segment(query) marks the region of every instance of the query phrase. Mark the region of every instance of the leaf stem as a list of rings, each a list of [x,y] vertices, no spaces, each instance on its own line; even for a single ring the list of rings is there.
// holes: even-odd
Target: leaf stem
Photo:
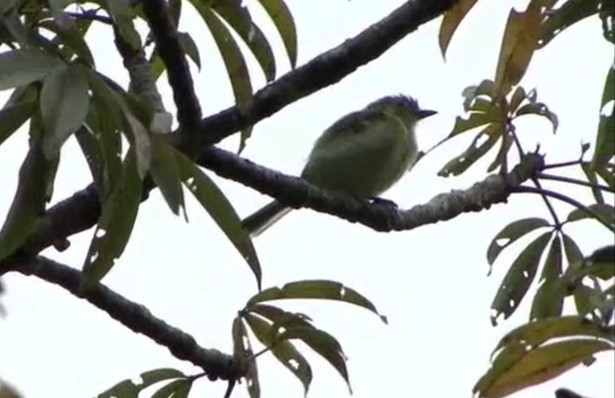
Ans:
[[[609,187],[605,185],[597,184],[592,184],[592,183],[567,177],[554,175],[543,173],[538,173],[537,178],[556,181],[565,182],[572,184],[580,185],[594,189],[599,189],[611,193],[615,193],[615,189]]]
[[[560,230],[562,226],[562,224],[559,219],[555,210],[548,198],[546,194],[544,193],[545,191],[542,187],[540,181],[535,177],[531,179],[535,185],[537,190],[540,191],[541,196],[547,207],[552,217],[555,224],[556,230]]]
[[[615,226],[610,224],[603,219],[598,213],[584,205],[578,201],[564,195],[560,193],[549,190],[544,189],[540,189],[532,187],[522,186],[513,189],[513,193],[530,193],[539,194],[556,199],[569,204],[577,208],[582,209],[589,214],[608,229],[615,234]]]
[[[570,166],[579,165],[583,163],[582,159],[578,159],[578,160],[564,162],[551,164],[549,165],[545,165],[543,169],[544,170],[556,168],[566,167]]]

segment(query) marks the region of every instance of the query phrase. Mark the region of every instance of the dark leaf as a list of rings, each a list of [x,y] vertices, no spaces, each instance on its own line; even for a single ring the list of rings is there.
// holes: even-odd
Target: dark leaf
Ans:
[[[112,268],[116,259],[120,257],[129,240],[135,222],[141,199],[142,187],[143,182],[139,176],[136,164],[136,156],[132,148],[124,161],[121,179],[111,194],[103,204],[102,213],[89,248],[83,268],[83,277],[80,289],[86,290],[101,280]]]
[[[516,309],[527,292],[536,274],[540,261],[542,255],[551,237],[551,233],[548,232],[541,235],[528,245],[519,255],[514,261],[504,278],[500,286],[491,306],[495,313],[491,318],[492,324],[496,325],[496,319],[503,313],[506,320]]]
[[[242,227],[240,218],[228,200],[223,193],[209,177],[199,169],[197,165],[178,151],[175,151],[175,156],[182,181],[188,189],[201,204],[233,244],[243,257],[254,274],[256,278],[259,291],[261,286],[262,273],[260,263],[254,247],[249,235],[246,230]]]
[[[572,222],[592,218],[598,218],[604,223],[611,226],[615,227],[615,209],[612,205],[606,204],[593,204],[583,208],[577,208],[573,210],[568,214],[567,221]]]
[[[192,386],[192,382],[186,378],[182,378],[170,382],[151,395],[151,398],[183,398],[188,397],[188,394]]]
[[[543,103],[536,102],[527,104],[519,108],[516,112],[515,118],[524,115],[535,115],[542,116],[546,118],[551,122],[553,129],[553,133],[555,134],[557,130],[559,123],[557,115],[553,112]]]
[[[32,49],[19,49],[0,53],[0,91],[25,85],[29,83],[43,79],[58,66],[62,65],[62,61],[41,50],[30,48]]]
[[[295,68],[297,57],[297,40],[296,29],[293,17],[290,11],[283,0],[258,0],[273,22],[282,39],[284,45],[292,68]]]
[[[275,287],[267,289],[253,296],[247,303],[248,308],[254,304],[266,301],[285,299],[319,299],[340,301],[359,306],[368,310],[379,316],[383,322],[387,322],[386,317],[379,314],[372,302],[356,291],[337,282],[325,280],[304,280],[306,281],[293,282],[285,284],[282,288]]]
[[[159,135],[153,135],[151,139],[152,149],[151,174],[156,184],[160,189],[163,196],[168,206],[175,215],[179,214],[180,210],[183,210],[185,215],[185,205],[179,169],[175,154],[176,151],[169,146]]]
[[[487,251],[487,258],[489,265],[493,265],[494,262],[499,254],[507,247],[523,236],[539,228],[548,227],[549,225],[548,221],[542,218],[524,218],[526,219],[517,220],[512,222],[502,229],[492,240]]]
[[[289,340],[279,340],[271,324],[257,316],[247,313],[244,316],[254,334],[261,343],[269,348],[278,361],[295,375],[303,385],[305,394],[307,394],[312,380],[312,371],[308,362],[305,358]],[[287,314],[285,311],[281,311]]]
[[[234,358],[238,361],[243,375],[246,380],[247,388],[251,398],[260,398],[260,385],[258,375],[257,363],[254,358],[254,354],[248,337],[246,328],[241,317],[238,316],[234,319],[232,329],[234,352]]]
[[[550,10],[545,19],[540,26],[539,43],[540,47],[543,47],[551,41],[554,37],[558,35],[567,28],[577,22],[591,15],[598,13],[600,3],[609,3],[602,0],[569,0],[562,3],[562,6],[556,10]]]
[[[187,33],[182,32],[178,32],[178,37],[181,45],[184,51],[192,60],[197,66],[200,71],[201,65],[200,55],[197,47],[191,36]]]
[[[57,68],[45,78],[40,97],[40,105],[45,131],[42,146],[43,153],[50,160],[57,159],[60,149],[69,136],[75,132],[83,123],[87,115],[90,99],[88,82],[81,68],[66,65]]]
[[[21,90],[19,94],[9,99],[0,111],[0,145],[18,129],[29,119],[37,108],[37,101],[34,87],[30,90]]]
[[[603,168],[605,164],[615,156],[615,89],[612,88],[615,86],[615,65],[611,65],[608,72],[603,92],[601,108],[607,112],[605,115],[601,113],[595,147],[594,155],[592,161],[592,167],[594,170]],[[610,107],[605,110],[604,109],[610,102]]]
[[[489,151],[497,142],[501,137],[503,133],[503,125],[499,124],[490,124],[479,133],[478,133],[469,146],[464,152],[447,162],[438,173],[439,176],[447,177],[460,175],[468,169],[479,159]]]

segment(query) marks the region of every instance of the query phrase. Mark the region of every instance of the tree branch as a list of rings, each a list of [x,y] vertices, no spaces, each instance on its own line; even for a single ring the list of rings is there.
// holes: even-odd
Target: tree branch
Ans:
[[[236,379],[240,376],[238,367],[232,357],[214,349],[207,349],[200,347],[192,336],[154,316],[145,306],[133,302],[120,295],[104,285],[99,283],[84,293],[79,288],[81,277],[81,272],[70,267],[42,256],[38,256],[30,259],[19,258],[12,261],[10,271],[15,271],[27,275],[33,275],[41,279],[62,287],[75,296],[82,298],[95,306],[136,333],[142,333],[160,345],[167,347],[175,358],[189,361],[203,369],[211,380],[220,379],[229,380]]]
[[[531,178],[544,167],[544,158],[537,154],[527,154],[517,166],[509,173],[491,175],[466,190],[456,190],[438,195],[423,205],[417,205],[407,210],[399,210],[389,205],[378,203],[368,203],[321,190],[296,177],[292,177],[256,164],[222,149],[212,147],[202,152],[197,162],[224,177],[234,180],[275,198],[282,203],[294,208],[308,207],[317,211],[335,215],[352,222],[360,223],[378,231],[409,230],[420,226],[450,219],[466,212],[475,212],[487,209],[493,204],[505,202],[509,195],[525,181]]]
[[[252,125],[272,115],[288,105],[321,89],[339,81],[360,67],[377,58],[403,38],[423,24],[439,16],[454,5],[458,0],[409,0],[380,21],[370,26],[356,36],[321,54],[304,65],[284,75],[269,85],[254,94],[252,105],[243,115],[238,107],[234,106],[202,120],[196,132],[201,138],[200,147],[216,143],[245,127]]]

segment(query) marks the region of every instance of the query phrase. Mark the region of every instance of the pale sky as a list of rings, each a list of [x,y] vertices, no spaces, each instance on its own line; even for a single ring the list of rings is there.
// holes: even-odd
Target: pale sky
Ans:
[[[488,368],[490,353],[502,336],[528,319],[530,299],[524,302],[513,317],[494,328],[490,322],[490,304],[511,260],[521,247],[504,254],[489,278],[485,252],[492,237],[509,222],[519,218],[550,215],[538,196],[513,196],[508,203],[477,214],[465,214],[448,222],[399,233],[381,233],[306,209],[295,212],[255,241],[264,272],[264,288],[304,279],[328,279],[342,282],[367,296],[389,320],[388,327],[370,312],[340,303],[310,302],[284,304],[284,308],[309,314],[317,326],[338,337],[348,357],[348,368],[355,398],[408,396],[433,397],[470,397],[473,385]],[[243,156],[290,174],[299,173],[314,140],[331,122],[383,95],[405,93],[417,97],[422,105],[440,112],[420,125],[419,142],[426,149],[449,133],[456,115],[461,112],[461,89],[494,76],[502,29],[511,2],[482,1],[459,28],[444,63],[437,44],[438,20],[421,27],[382,56],[335,85],[295,103],[256,126]],[[177,359],[143,335],[137,335],[87,303],[46,282],[16,274],[2,277],[8,291],[1,299],[9,315],[0,323],[0,377],[14,385],[28,398],[93,396],[118,382],[154,368],[173,367],[195,374],[199,369]],[[253,276],[240,256],[198,204],[187,195],[190,223],[172,215],[157,191],[141,207],[134,233],[125,253],[103,282],[119,293],[148,307],[155,315],[193,335],[201,346],[231,353],[231,323],[237,312],[256,291]],[[537,86],[538,96],[560,117],[560,129],[554,138],[549,122],[531,116],[517,128],[528,151],[539,141],[549,163],[572,159],[579,153],[581,141],[593,141],[603,83],[612,54],[612,46],[603,40],[599,21],[595,18],[574,26],[537,53],[522,84],[529,89]],[[298,26],[300,65],[357,33],[404,2],[399,0],[305,1],[287,0]],[[437,171],[471,141],[472,135],[465,135],[429,155],[385,196],[405,208],[425,202],[435,195],[456,188],[465,188],[482,178],[495,153],[491,153],[460,178],[438,178]],[[194,79],[205,114],[211,114],[233,104],[233,97],[219,55],[212,50],[212,40],[191,12],[186,13],[180,29],[190,31],[199,45],[204,68]],[[613,397],[613,354],[601,354],[591,367],[579,367],[555,380],[512,396],[516,398],[551,397],[555,388],[566,387],[593,398]],[[0,220],[9,207],[16,184],[18,166],[26,152],[27,134],[23,129],[0,146]],[[65,146],[52,202],[61,200],[91,181],[88,169],[74,139]],[[262,398],[302,397],[301,383],[268,354],[258,359]],[[331,366],[305,348],[315,373],[309,397],[347,397],[347,387]],[[98,68],[124,84],[127,76],[116,56],[108,30],[93,33]],[[238,184],[215,179],[241,215],[247,215],[269,199]],[[586,254],[613,240],[607,230],[587,221],[568,229]],[[49,249],[43,254],[81,268],[93,230],[71,237],[71,248],[62,254]],[[195,396],[222,397],[227,384],[202,380],[193,390]],[[283,55],[280,43],[266,20],[264,26],[279,55]],[[161,87],[167,105],[172,111],[172,97],[163,75]],[[568,190],[585,202],[591,195],[586,189]],[[244,384],[237,386],[233,398],[248,397]],[[264,81],[252,63],[255,85],[260,88]],[[225,148],[236,149],[236,137],[223,142]],[[564,217],[570,209],[558,203],[557,208]],[[290,68],[285,61],[278,66],[282,74]],[[263,20],[261,11],[254,7],[258,20]]]

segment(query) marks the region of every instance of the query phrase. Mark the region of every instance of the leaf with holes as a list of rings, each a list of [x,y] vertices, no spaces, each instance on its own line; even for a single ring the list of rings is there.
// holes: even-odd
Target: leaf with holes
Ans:
[[[133,148],[128,153],[123,165],[121,179],[103,205],[101,215],[89,248],[83,268],[83,277],[80,288],[86,290],[98,283],[113,267],[116,259],[120,257],[127,244],[133,229],[140,203],[143,183],[137,171],[136,158]]]
[[[238,363],[241,369],[241,373],[246,380],[247,389],[251,398],[260,398],[260,385],[258,375],[258,369],[256,360],[254,358],[254,353],[248,337],[246,328],[241,317],[239,316],[233,320],[232,330],[234,353],[234,358]]]
[[[287,53],[291,67],[295,69],[297,57],[297,34],[293,16],[283,0],[258,0],[261,5],[272,20],[281,38]]]
[[[284,299],[312,299],[331,300],[344,302],[362,307],[374,313],[380,317],[383,322],[387,322],[386,317],[379,314],[372,302],[356,291],[340,283],[326,280],[305,280],[303,281],[287,283],[281,288],[275,287],[267,289],[253,296],[246,305],[248,308],[253,305],[260,302]]]
[[[57,158],[61,147],[68,138],[72,134],[82,125],[87,115],[90,99],[88,82],[80,67],[65,65],[56,69],[45,78],[40,97],[40,106],[45,132],[42,144],[43,153],[50,160]]]
[[[57,67],[63,64],[61,60],[39,49],[30,48],[28,49],[22,49],[7,51],[0,53],[0,91],[21,86],[43,79]]]
[[[471,112],[467,119],[457,116],[455,123],[452,130],[449,134],[447,138],[451,138],[469,130],[492,123],[498,122],[498,118],[493,115],[482,112]]]
[[[346,366],[346,357],[339,342],[332,336],[326,332],[312,327],[299,326],[286,329],[279,335],[279,339],[286,340],[299,339],[322,357],[334,367],[346,382],[350,392],[352,395],[352,389],[350,383]]]
[[[557,116],[554,112],[550,111],[548,107],[544,103],[536,102],[534,103],[530,103],[522,106],[515,112],[515,117],[526,115],[533,115],[542,116],[546,118],[551,122],[554,134],[555,134],[559,125],[559,120]]]
[[[454,4],[445,14],[440,26],[439,35],[439,45],[444,58],[450,42],[456,30],[471,8],[476,4],[477,0],[462,0]]]
[[[507,247],[523,236],[539,228],[548,227],[549,225],[548,221],[542,218],[526,218],[518,220],[512,222],[502,229],[492,240],[487,251],[487,260],[490,266],[493,264],[499,254]]]
[[[259,317],[250,313],[245,313],[244,317],[257,339],[264,345],[269,348],[278,361],[290,371],[299,379],[304,388],[304,394],[307,394],[312,380],[312,371],[308,362],[305,358],[297,349],[294,344],[287,340],[279,340],[277,330],[270,323]],[[281,313],[292,315],[280,309]],[[253,311],[258,314],[257,307]]]
[[[561,7],[555,10],[550,10],[546,15],[546,17],[540,26],[539,43],[540,47],[544,47],[555,37],[567,28],[577,22],[585,18],[598,13],[600,6],[607,7],[606,3],[613,3],[600,0],[569,0],[563,3]]]
[[[447,162],[438,173],[438,176],[447,177],[460,175],[470,168],[473,164],[491,149],[503,135],[503,125],[499,124],[490,124],[477,134],[469,146],[464,152]]]
[[[484,79],[479,85],[474,85],[466,87],[462,92],[462,95],[464,98],[463,106],[465,111],[469,111],[474,101],[478,98],[484,97],[487,99],[493,99],[492,95],[494,86],[493,85],[493,81],[488,79]]]
[[[181,178],[184,184],[195,197],[233,244],[245,260],[256,277],[257,285],[260,291],[261,285],[262,273],[260,263],[254,247],[249,235],[246,230],[242,227],[240,218],[224,194],[210,178],[199,169],[197,165],[180,152],[175,150],[175,155]]]
[[[594,153],[592,160],[591,165],[594,170],[603,168],[615,155],[615,89],[612,87],[615,86],[615,65],[611,64],[608,71],[601,102],[601,110],[608,112],[605,114],[600,113],[600,117]],[[608,109],[603,109],[610,105]]]
[[[599,352],[613,350],[613,345],[604,341],[581,339],[556,342],[531,350],[508,368],[495,374],[493,366],[487,373],[475,386],[473,392],[478,392],[478,397],[503,397],[523,389],[551,379],[573,368],[582,363],[591,363],[594,359],[594,355]],[[488,383],[481,383],[487,376],[491,376]]]
[[[515,311],[527,292],[535,276],[540,263],[541,257],[551,237],[551,232],[546,232],[538,237],[525,248],[512,263],[500,286],[491,306],[495,313],[491,318],[492,325],[496,325],[498,317],[503,314],[505,320]]]
[[[140,377],[142,381],[141,383],[135,383],[131,380],[128,379],[120,382],[104,392],[97,395],[97,398],[106,398],[123,397],[138,398],[139,393],[154,384],[165,380],[181,378],[185,378],[185,375],[181,371],[170,368],[161,368],[141,373]]]

